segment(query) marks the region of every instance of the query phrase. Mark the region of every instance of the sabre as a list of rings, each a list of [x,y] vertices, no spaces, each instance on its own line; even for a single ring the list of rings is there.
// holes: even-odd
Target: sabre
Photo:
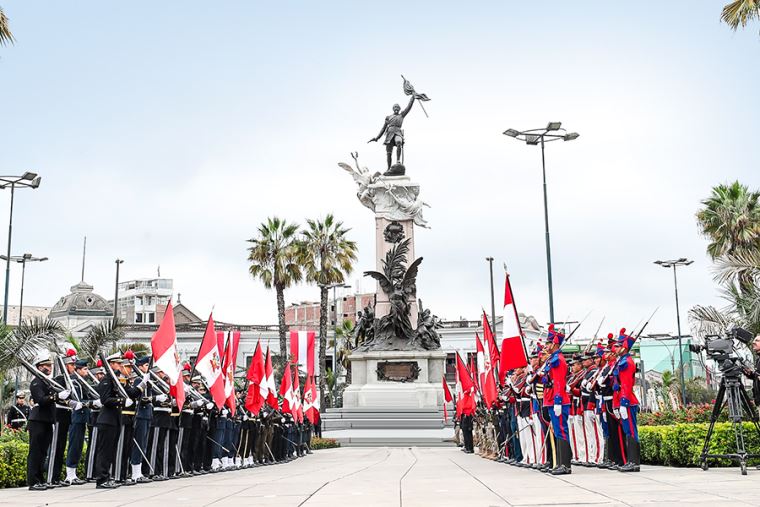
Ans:
[[[267,443],[265,441],[264,444],[268,451],[273,461],[275,462],[277,461]]]
[[[225,447],[221,444],[212,438],[207,435],[206,438],[213,443],[217,445],[223,450],[227,452],[230,452],[230,450]]]
[[[156,475],[155,474],[154,470],[150,463],[150,461],[144,453],[140,447],[140,446],[134,437],[133,436],[132,440],[135,446],[138,450],[142,457],[144,459],[150,470],[152,475]]]

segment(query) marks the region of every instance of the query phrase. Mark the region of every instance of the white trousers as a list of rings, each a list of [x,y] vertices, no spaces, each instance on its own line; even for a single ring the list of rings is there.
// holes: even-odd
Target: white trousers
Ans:
[[[587,437],[589,457],[588,458],[588,462],[593,463],[600,463],[603,461],[604,449],[604,437],[599,418],[593,410],[585,410],[583,419]]]

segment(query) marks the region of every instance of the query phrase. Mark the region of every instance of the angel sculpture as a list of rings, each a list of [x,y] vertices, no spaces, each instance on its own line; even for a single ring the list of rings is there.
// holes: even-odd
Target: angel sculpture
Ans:
[[[373,211],[375,211],[374,196],[374,189],[370,188],[371,185],[377,182],[380,175],[379,171],[371,175],[367,168],[361,168],[358,162],[358,152],[351,153],[355,163],[356,169],[345,163],[341,162],[338,163],[339,167],[350,173],[359,187],[356,195],[362,204]]]
[[[398,339],[410,343],[415,337],[410,320],[411,303],[416,300],[416,278],[419,266],[422,261],[421,257],[415,260],[407,267],[407,255],[409,250],[410,238],[397,244],[387,252],[386,257],[382,262],[384,272],[372,271],[367,271],[363,274],[375,279],[389,299],[390,307],[389,313],[379,320],[375,334],[375,342],[382,343],[394,342]]]
[[[430,309],[423,309],[422,301],[419,300],[418,324],[416,333],[415,342],[422,346],[425,350],[435,350],[440,348],[440,336],[437,330],[442,327],[440,319],[431,313]]]

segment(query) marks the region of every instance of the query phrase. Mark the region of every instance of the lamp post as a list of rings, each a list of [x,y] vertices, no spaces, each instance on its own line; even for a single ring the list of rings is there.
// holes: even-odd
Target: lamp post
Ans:
[[[545,143],[558,140],[569,141],[577,139],[580,135],[574,132],[568,133],[565,129],[561,128],[561,122],[549,122],[545,128],[535,129],[520,131],[510,128],[503,132],[504,135],[523,141],[529,145],[541,145],[541,150],[543,185],[544,210],[545,214],[545,235],[549,300],[549,304],[550,322],[554,322],[554,311],[550,239],[548,213],[548,205],[545,160]]]
[[[31,253],[26,253],[21,256],[13,256],[9,258],[4,255],[0,255],[0,259],[7,261],[5,262],[12,261],[22,264],[22,275],[19,310],[19,319],[18,324],[21,325],[23,318],[23,302],[24,294],[25,272],[25,267],[27,262],[43,262],[49,259],[46,257],[34,257]]]
[[[120,266],[125,261],[117,258],[115,261],[116,267],[115,295],[114,300],[114,312],[113,325],[116,326],[118,319],[118,312],[117,314],[118,306],[119,282]]]
[[[494,291],[493,268],[493,264],[494,258],[489,256],[485,258],[489,263],[490,276],[491,298],[491,306],[492,332],[495,333],[496,322],[495,319],[495,306]]]
[[[20,176],[0,176],[0,189],[4,189],[10,187],[11,192],[8,235],[8,240],[6,257],[6,269],[3,312],[3,324],[7,324],[9,285],[11,255],[12,229],[13,210],[15,187],[37,189],[41,182],[41,177],[34,173],[30,172],[26,172]]]
[[[665,268],[672,268],[673,270],[677,323],[678,341],[679,365],[680,374],[679,376],[682,398],[682,402],[685,408],[687,401],[686,396],[683,359],[682,340],[678,292],[677,277],[677,272],[676,268],[679,266],[688,266],[694,262],[685,258],[680,258],[673,260],[657,260],[654,263]]]

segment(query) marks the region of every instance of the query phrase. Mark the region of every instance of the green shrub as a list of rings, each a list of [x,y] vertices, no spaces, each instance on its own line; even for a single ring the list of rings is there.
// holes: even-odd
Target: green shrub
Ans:
[[[638,417],[639,426],[671,425],[678,423],[709,423],[713,408],[712,404],[706,403],[704,404],[696,404],[690,405],[686,408],[675,411],[671,410],[667,410],[660,412],[641,412]],[[724,410],[719,414],[718,421],[723,422],[727,421],[727,411]]]
[[[698,466],[702,463],[700,459],[708,425],[703,423],[693,423],[664,426],[639,426],[639,433],[641,445],[641,463],[681,467]],[[733,428],[730,423],[716,423],[708,453],[715,454],[735,453],[736,446]],[[756,452],[760,447],[760,438],[751,423],[743,423],[746,450],[750,452]],[[736,462],[724,459],[708,459],[708,465],[712,467],[721,466],[735,466]]]
[[[311,450],[327,449],[340,447],[340,444],[334,439],[326,438],[312,437],[310,445]]]
[[[19,440],[13,441],[7,441],[0,443],[0,487],[16,487],[26,485],[26,466],[29,445]]]

